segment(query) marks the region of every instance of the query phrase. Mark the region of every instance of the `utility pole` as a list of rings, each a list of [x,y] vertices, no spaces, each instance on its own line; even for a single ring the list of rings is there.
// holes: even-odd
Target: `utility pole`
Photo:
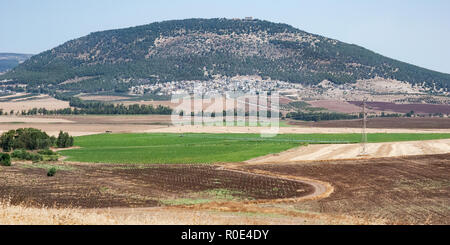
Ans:
[[[369,154],[367,151],[367,142],[368,144],[367,132],[366,127],[367,129],[367,122],[366,103],[367,99],[366,96],[363,100],[363,123],[362,132],[361,149],[362,147],[361,152],[359,155],[360,156],[368,156]]]

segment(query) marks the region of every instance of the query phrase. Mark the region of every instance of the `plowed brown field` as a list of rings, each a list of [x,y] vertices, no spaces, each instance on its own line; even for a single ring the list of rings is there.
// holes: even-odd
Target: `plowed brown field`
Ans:
[[[311,178],[327,182],[333,185],[335,190],[329,197],[321,200],[300,202],[295,204],[295,208],[307,212],[316,212],[326,214],[344,214],[362,218],[376,218],[383,219],[392,224],[450,224],[450,154],[440,155],[359,160],[337,161],[326,161],[290,164],[258,165],[250,165],[244,168],[251,170],[261,170],[281,174],[286,174]]]

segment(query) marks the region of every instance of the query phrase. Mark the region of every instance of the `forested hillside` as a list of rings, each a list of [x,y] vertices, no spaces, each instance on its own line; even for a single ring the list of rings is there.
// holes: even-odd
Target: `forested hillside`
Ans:
[[[450,89],[450,75],[432,71],[388,58],[361,47],[305,32],[288,25],[259,20],[201,19],[189,19],[154,23],[147,25],[123,29],[98,32],[68,42],[62,45],[33,57],[6,74],[0,77],[0,81],[6,79],[11,83],[27,83],[30,89],[39,89],[43,92],[59,90],[82,92],[113,91],[126,91],[129,87],[137,84],[186,80],[210,80],[215,74],[230,77],[237,75],[259,75],[265,78],[305,84],[316,84],[326,79],[338,84],[354,82],[358,79],[367,79],[376,77],[389,78],[430,87]]]

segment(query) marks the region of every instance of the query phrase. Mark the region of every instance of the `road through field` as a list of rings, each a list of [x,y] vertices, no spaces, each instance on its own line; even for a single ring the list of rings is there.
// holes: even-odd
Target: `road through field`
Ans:
[[[355,159],[362,158],[375,158],[390,157],[407,156],[422,155],[443,154],[450,153],[450,139],[445,139],[441,140],[419,141],[398,142],[374,143],[367,144],[367,151],[370,155],[363,157],[359,156],[361,152],[362,148],[361,144],[329,144],[309,145],[305,147],[300,147],[283,152],[278,154],[274,154],[253,159],[246,161],[248,163],[280,163],[306,161],[323,160]]]
[[[270,128],[258,127],[236,127],[214,126],[203,126],[200,125],[196,126],[182,126],[160,127],[151,128],[145,131],[149,133],[248,133],[257,134],[271,129]],[[339,128],[301,127],[280,127],[277,133],[280,134],[323,134],[354,133],[361,133],[361,128]],[[450,133],[450,129],[407,129],[385,128],[379,129],[371,128],[367,129],[367,133],[416,133],[414,134],[423,133]]]

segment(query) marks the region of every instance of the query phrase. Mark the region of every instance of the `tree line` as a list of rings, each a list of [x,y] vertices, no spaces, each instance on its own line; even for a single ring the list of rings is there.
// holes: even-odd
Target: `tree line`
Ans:
[[[21,111],[21,115],[81,115],[85,114],[98,115],[151,115],[155,114],[160,115],[168,115],[172,114],[172,108],[160,105],[156,107],[152,105],[145,105],[133,104],[128,106],[121,104],[115,104],[102,102],[88,101],[84,101],[79,98],[61,95],[58,95],[54,97],[62,100],[69,101],[70,108],[49,110],[45,108],[34,108],[29,110],[25,110]]]

